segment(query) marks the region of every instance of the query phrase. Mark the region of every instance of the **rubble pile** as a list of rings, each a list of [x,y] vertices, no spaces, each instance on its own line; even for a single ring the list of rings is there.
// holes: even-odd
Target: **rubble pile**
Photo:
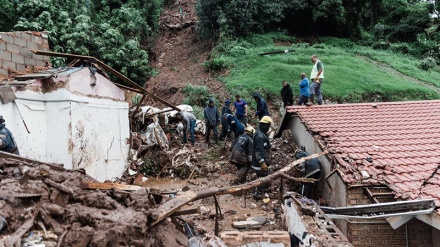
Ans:
[[[85,246],[187,246],[187,238],[170,223],[164,222],[150,230],[148,226],[149,209],[162,201],[161,195],[154,195],[144,188],[130,192],[112,189],[108,190],[90,190],[82,189],[84,183],[90,183],[97,182],[92,178],[87,176],[83,170],[66,170],[60,166],[30,161],[19,158],[8,158],[0,157],[0,246],[52,246]]]

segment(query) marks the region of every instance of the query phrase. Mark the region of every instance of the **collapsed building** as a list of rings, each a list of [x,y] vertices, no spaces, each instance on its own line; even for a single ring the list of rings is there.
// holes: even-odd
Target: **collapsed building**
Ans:
[[[301,149],[314,153],[330,149],[330,154],[319,158],[324,167],[319,185],[322,195],[331,207],[324,210],[330,218],[334,218],[337,225],[354,246],[439,246],[440,230],[440,187],[438,170],[440,163],[440,100],[427,101],[382,103],[343,104],[307,107],[289,106],[283,118],[279,134],[285,129],[290,129],[297,144]]]

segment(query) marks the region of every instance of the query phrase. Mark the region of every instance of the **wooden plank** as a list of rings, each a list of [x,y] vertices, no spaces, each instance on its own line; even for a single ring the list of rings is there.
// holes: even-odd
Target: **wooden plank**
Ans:
[[[10,85],[3,85],[1,86],[0,87],[0,99],[3,104],[6,104],[15,100],[16,98],[16,96]]]
[[[183,209],[176,212],[172,215],[170,216],[172,217],[184,215],[194,214],[198,214],[200,213],[200,209],[198,206],[197,208],[193,208]]]
[[[143,187],[135,185],[130,185],[114,183],[110,183],[90,182],[84,182],[84,181],[80,183],[80,188],[85,189],[92,189],[109,190],[114,189],[128,191],[135,191],[140,189],[143,188]]]

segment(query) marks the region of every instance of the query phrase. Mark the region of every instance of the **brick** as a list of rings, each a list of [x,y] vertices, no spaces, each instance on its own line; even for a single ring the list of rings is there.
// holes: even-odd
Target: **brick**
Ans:
[[[27,67],[23,64],[16,64],[17,68],[16,70],[19,71],[25,71]]]
[[[20,64],[24,64],[25,60],[24,61],[24,56],[23,56],[19,54],[13,54],[12,57],[12,61],[17,63]]]
[[[29,49],[37,50],[38,48],[38,43],[36,43],[32,41],[28,41],[27,44],[26,48],[27,47]]]
[[[25,57],[32,58],[32,54],[33,54],[28,48],[22,47],[20,49],[20,54],[24,56]]]
[[[14,38],[13,36],[6,33],[0,33],[0,39],[1,39],[7,43],[14,43]]]
[[[12,43],[7,43],[6,46],[6,50],[13,53],[19,54],[19,50],[20,52],[19,48],[20,48],[19,46]]]
[[[48,45],[38,44],[38,50],[42,50],[46,51],[49,50],[49,46]]]
[[[3,64],[3,68],[6,69],[10,68],[16,70],[16,63],[14,62],[8,61],[4,61]]]
[[[41,37],[39,36],[33,35],[32,38],[31,42],[32,40],[32,42],[37,44],[41,44]]]
[[[12,61],[12,53],[7,51],[1,50],[0,51],[0,59],[6,61]]]
[[[15,44],[22,47],[26,47],[26,40],[21,38],[15,37],[14,42]]]
[[[25,57],[25,61],[24,64],[30,66],[36,66],[36,60],[33,58],[31,58]]]
[[[27,41],[31,41],[32,35],[28,32],[22,32],[21,35],[22,39],[25,39]]]
[[[46,62],[45,61],[37,60],[36,61],[36,66],[41,66],[42,67],[46,66]]]
[[[8,71],[4,69],[2,68],[4,67],[0,67],[0,75],[8,76]]]

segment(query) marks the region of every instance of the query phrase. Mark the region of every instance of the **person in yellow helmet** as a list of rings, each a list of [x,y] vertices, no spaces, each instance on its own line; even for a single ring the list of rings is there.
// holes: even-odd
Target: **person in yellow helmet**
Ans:
[[[253,141],[252,164],[252,169],[255,170],[257,177],[259,178],[267,176],[268,172],[268,168],[271,163],[271,157],[270,155],[271,145],[267,136],[267,134],[273,121],[270,116],[263,116],[259,122],[259,127],[254,136]],[[265,192],[260,188],[256,188],[254,196],[257,200]]]
[[[246,181],[247,174],[250,167],[252,163],[252,159],[253,141],[252,139],[255,132],[255,130],[252,126],[248,125],[245,130],[245,133],[239,136],[233,143],[231,149],[231,153],[229,159],[230,162],[236,166],[237,170],[236,177],[234,181],[236,184],[240,184]]]

